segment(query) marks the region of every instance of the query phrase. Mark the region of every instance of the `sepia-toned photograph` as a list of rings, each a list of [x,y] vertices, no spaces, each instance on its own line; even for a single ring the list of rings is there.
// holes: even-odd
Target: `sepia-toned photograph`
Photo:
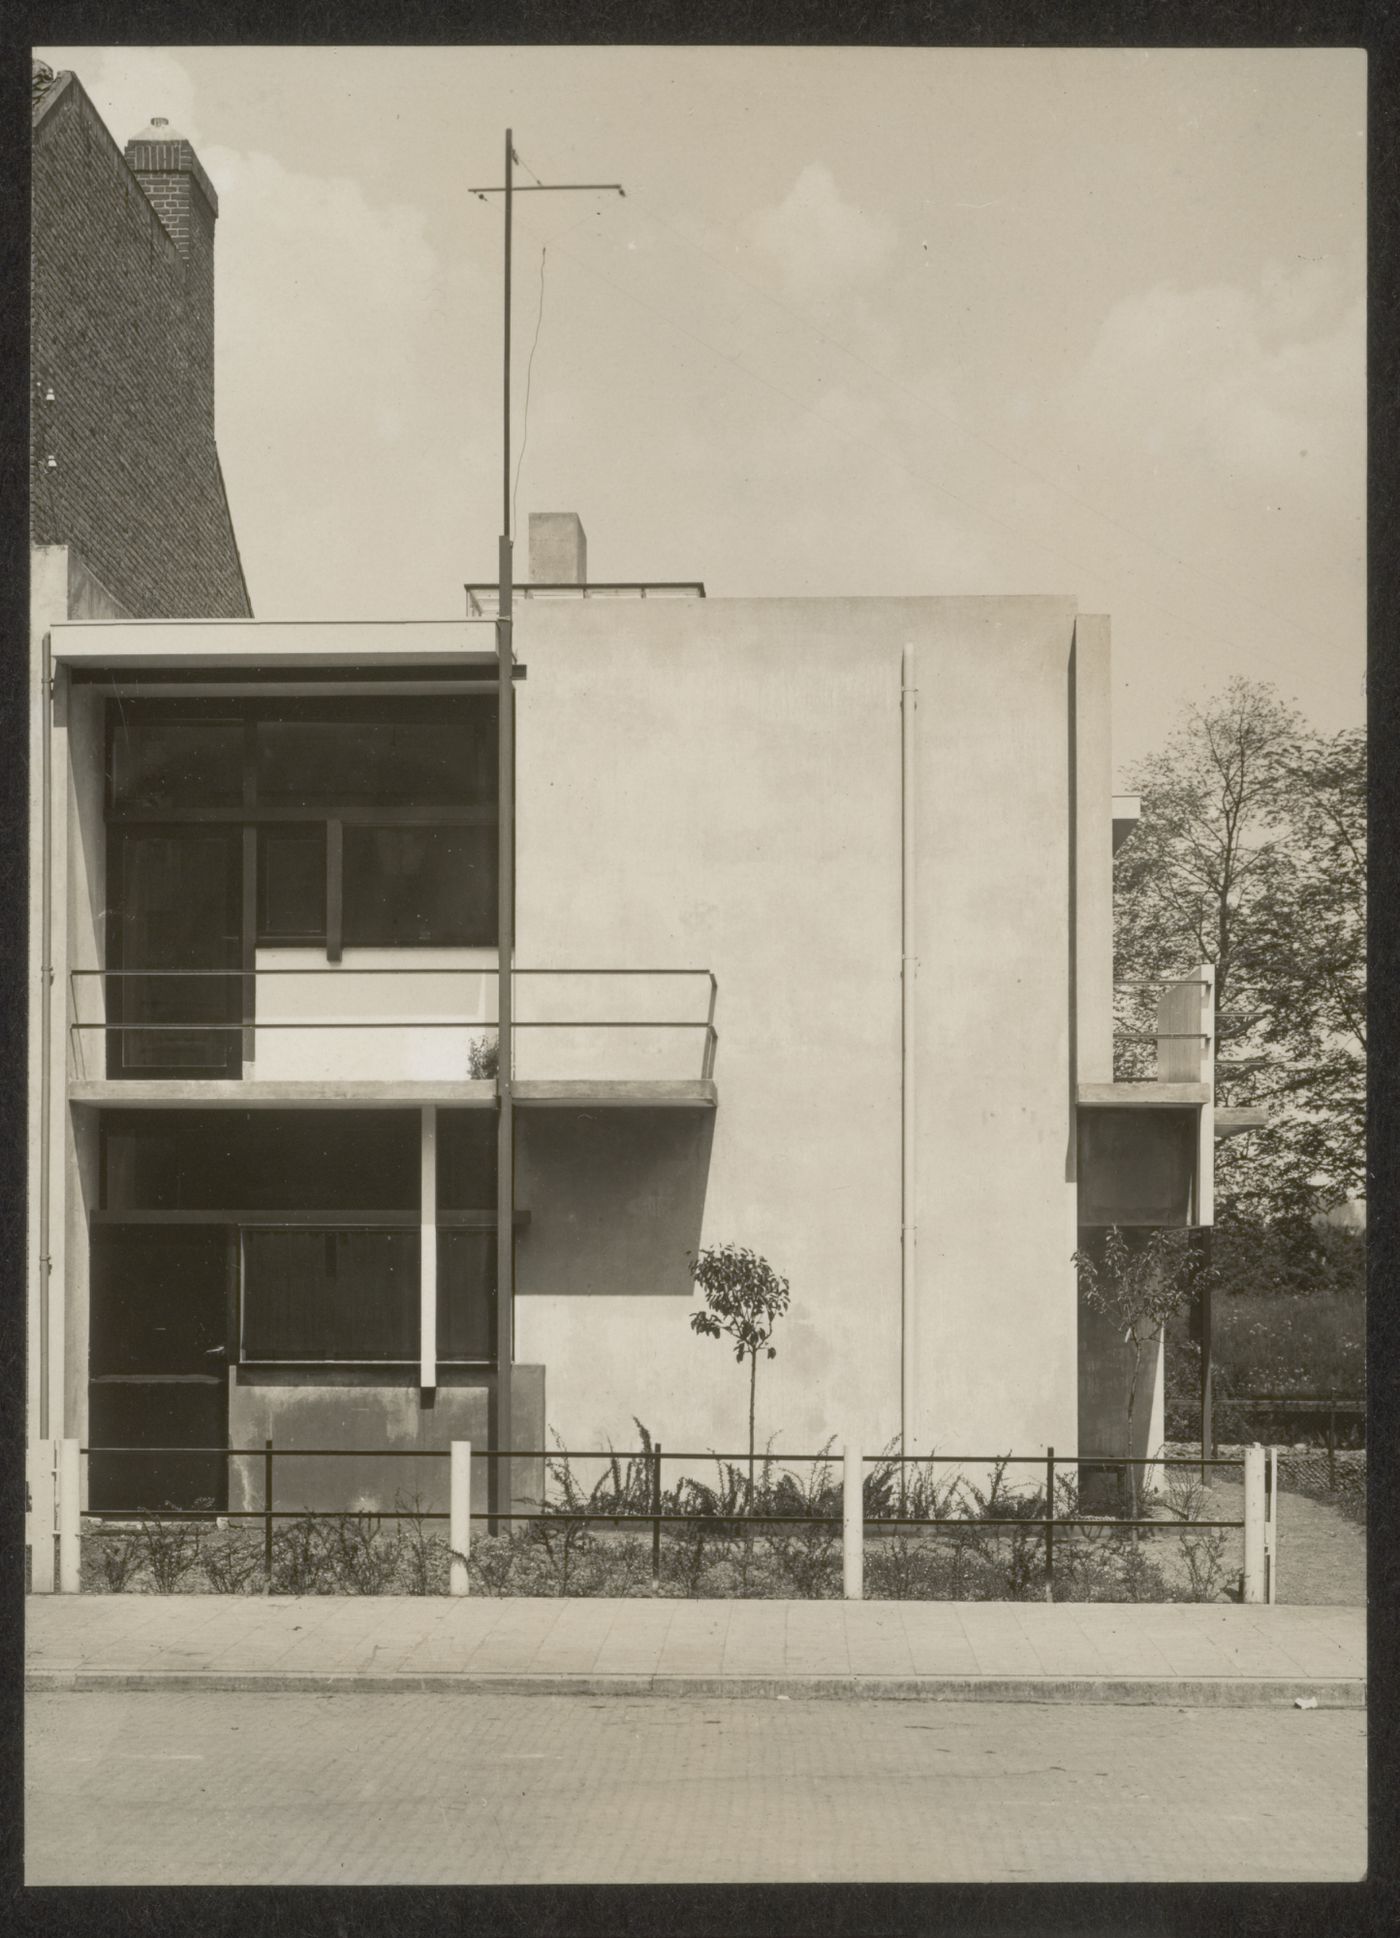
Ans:
[[[1366,52],[1344,47],[258,46],[36,46],[32,59],[26,1016],[24,1884],[43,1886],[1352,1884],[1367,1876]]]

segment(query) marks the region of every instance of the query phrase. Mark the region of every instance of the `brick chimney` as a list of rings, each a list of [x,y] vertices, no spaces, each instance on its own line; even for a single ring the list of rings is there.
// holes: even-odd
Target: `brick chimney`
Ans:
[[[186,265],[189,371],[196,404],[207,410],[209,424],[213,423],[214,373],[214,227],[218,214],[218,196],[190,141],[162,118],[154,116],[149,126],[125,144],[125,158]]]
[[[529,579],[531,584],[586,585],[586,537],[578,514],[568,513],[531,513],[528,522],[528,551]]]

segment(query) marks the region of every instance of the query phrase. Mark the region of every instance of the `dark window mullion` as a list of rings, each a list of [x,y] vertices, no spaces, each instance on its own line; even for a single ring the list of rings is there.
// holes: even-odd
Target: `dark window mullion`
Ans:
[[[343,825],[339,818],[330,818],[326,825],[326,951],[328,961],[338,962],[342,959],[343,941]]]

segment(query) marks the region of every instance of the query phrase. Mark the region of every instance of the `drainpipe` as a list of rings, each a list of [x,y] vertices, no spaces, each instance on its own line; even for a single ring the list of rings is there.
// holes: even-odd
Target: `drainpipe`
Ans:
[[[38,1439],[50,1437],[50,1191],[52,950],[52,813],[51,788],[52,682],[51,635],[44,631],[41,664],[41,836],[40,1033],[40,1123],[38,1181],[38,1335],[39,1382]]]
[[[901,696],[902,734],[901,801],[902,819],[901,944],[902,1013],[901,1120],[902,1165],[901,1190],[901,1452],[912,1453],[912,1437],[916,1415],[915,1342],[916,1244],[915,1043],[917,958],[915,952],[915,719],[918,704],[913,645],[903,647]]]

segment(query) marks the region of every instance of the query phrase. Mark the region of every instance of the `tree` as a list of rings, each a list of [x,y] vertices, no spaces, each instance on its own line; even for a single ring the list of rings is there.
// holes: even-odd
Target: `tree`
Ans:
[[[1143,799],[1141,822],[1115,862],[1115,972],[1119,1024],[1118,1075],[1147,1074],[1155,1014],[1155,987],[1204,963],[1214,964],[1216,1093],[1218,1102],[1261,1101],[1271,1110],[1268,1131],[1225,1141],[1218,1147],[1217,1214],[1222,1225],[1286,1227],[1303,1252],[1311,1243],[1315,1217],[1363,1186],[1365,1002],[1365,745],[1359,730],[1320,739],[1270,686],[1237,680],[1205,707],[1190,707],[1159,753],[1139,763],[1127,780]]]
[[[1101,1259],[1083,1248],[1072,1254],[1084,1303],[1122,1329],[1128,1369],[1124,1421],[1130,1512],[1135,1520],[1138,1510],[1137,1468],[1132,1465],[1135,1403],[1144,1363],[1161,1338],[1168,1320],[1185,1309],[1198,1292],[1205,1270],[1191,1249],[1191,1234],[1185,1229],[1156,1228],[1130,1241],[1117,1227],[1109,1227],[1104,1236]]]
[[[690,1314],[690,1325],[697,1334],[717,1338],[727,1335],[734,1343],[736,1361],[749,1360],[748,1459],[748,1499],[752,1505],[755,1459],[756,1376],[759,1355],[773,1359],[777,1349],[769,1343],[778,1319],[786,1312],[789,1302],[789,1282],[750,1249],[729,1243],[704,1249],[692,1259],[692,1278],[705,1297],[705,1307]]]

